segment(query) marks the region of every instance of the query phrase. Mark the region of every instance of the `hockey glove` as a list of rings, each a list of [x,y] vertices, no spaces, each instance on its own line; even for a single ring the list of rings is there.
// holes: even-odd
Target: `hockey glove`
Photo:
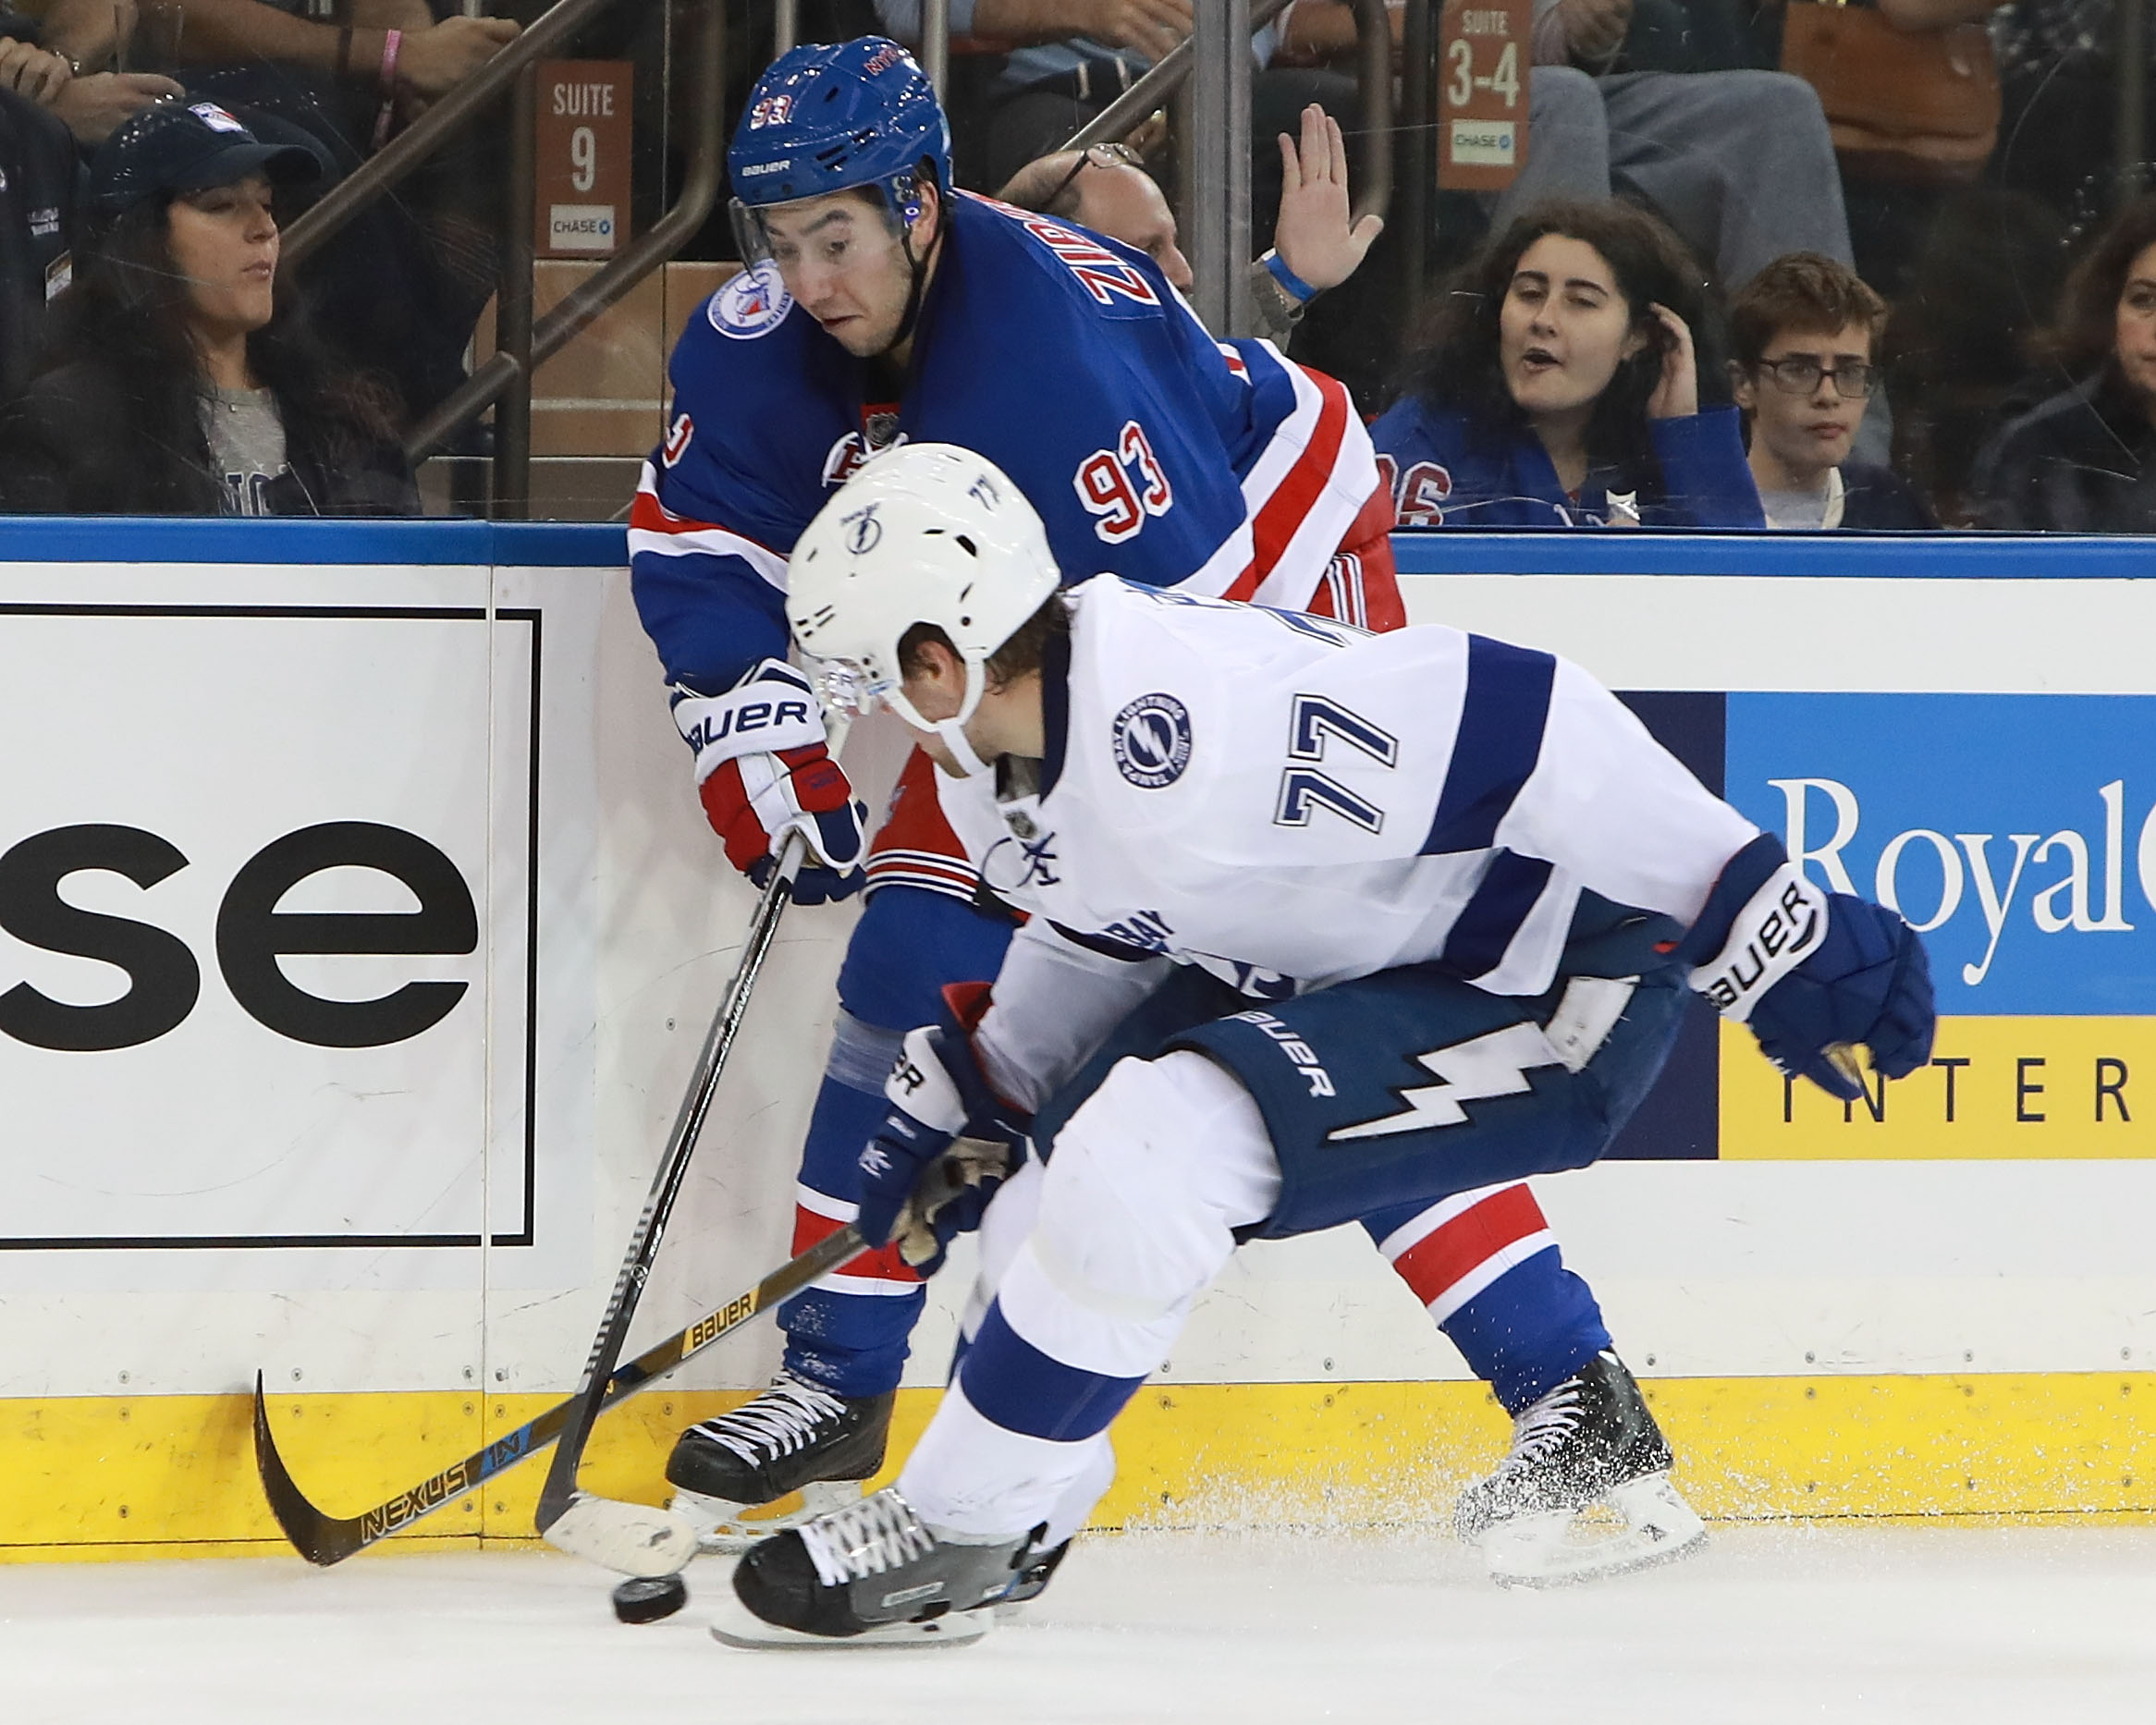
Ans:
[[[855,800],[845,773],[828,752],[820,704],[804,675],[778,659],[766,659],[750,670],[730,692],[712,698],[676,689],[672,712],[682,735],[695,751],[700,799],[712,826],[723,840],[729,860],[760,887],[766,884],[779,846],[790,830],[802,833],[814,859],[801,870],[794,885],[793,901],[809,905],[847,897],[863,885],[866,809]]]
[[[1868,1046],[1874,1070],[1886,1078],[1902,1078],[1929,1060],[1936,1020],[1925,949],[1916,933],[1893,911],[1851,895],[1823,893],[1790,863],[1781,840],[1764,834],[1731,858],[1698,920],[1676,948],[1677,959],[1692,967],[1690,983],[1726,1017],[1751,1026],[1766,1056],[1787,1075],[1807,1077],[1841,1100],[1856,1101],[1865,1095],[1861,1083],[1837,1062],[1852,1044]]]
[[[994,1192],[1026,1158],[1026,1117],[994,1094],[976,1062],[967,1024],[953,1010],[941,1024],[909,1031],[885,1089],[892,1108],[859,1159],[864,1181],[857,1226],[873,1245],[896,1238],[903,1260],[928,1276],[941,1267],[951,1239],[976,1228]]]

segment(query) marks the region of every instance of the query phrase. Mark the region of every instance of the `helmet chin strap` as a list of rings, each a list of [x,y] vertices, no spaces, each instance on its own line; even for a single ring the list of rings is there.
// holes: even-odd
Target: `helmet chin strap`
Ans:
[[[900,691],[894,688],[882,695],[883,703],[914,728],[931,731],[945,744],[960,777],[972,777],[988,771],[988,764],[980,755],[963,728],[976,711],[986,688],[986,673],[981,662],[966,661],[966,685],[958,715],[937,722],[925,719]]]
[[[925,290],[927,267],[942,242],[946,226],[943,201],[949,194],[938,185],[938,220],[936,233],[925,252],[916,257],[912,246],[913,229],[911,223],[902,223],[900,236],[901,248],[909,263],[911,277],[909,295],[899,324],[890,345],[896,348],[910,339],[917,324]]]

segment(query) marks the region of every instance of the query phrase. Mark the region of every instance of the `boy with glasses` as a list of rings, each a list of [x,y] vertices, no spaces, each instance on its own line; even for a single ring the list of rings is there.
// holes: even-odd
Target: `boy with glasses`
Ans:
[[[1939,526],[1929,507],[1911,484],[1886,468],[1846,461],[1880,371],[1874,357],[1888,309],[1879,296],[1846,266],[1817,252],[1795,252],[1775,260],[1736,295],[1731,305],[1733,396],[1750,429],[1748,460],[1770,528],[1787,530],[1920,530]]]

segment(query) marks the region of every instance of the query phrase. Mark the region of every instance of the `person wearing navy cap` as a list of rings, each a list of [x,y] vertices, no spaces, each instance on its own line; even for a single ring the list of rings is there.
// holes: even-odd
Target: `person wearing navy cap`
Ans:
[[[15,512],[266,515],[417,513],[416,490],[378,387],[337,373],[307,331],[296,303],[278,293],[276,196],[321,178],[324,165],[310,148],[263,141],[225,107],[203,101],[161,103],[122,126],[92,155],[86,205],[91,221],[70,286],[54,304],[55,330],[45,366],[20,398],[0,412],[0,502]]]

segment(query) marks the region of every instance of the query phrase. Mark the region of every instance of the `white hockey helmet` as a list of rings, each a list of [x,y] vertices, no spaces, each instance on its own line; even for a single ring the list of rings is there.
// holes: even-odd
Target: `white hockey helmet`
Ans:
[[[1012,482],[987,459],[954,445],[903,444],[867,462],[828,502],[798,539],[790,561],[787,613],[801,651],[838,673],[830,681],[852,683],[851,704],[881,701],[916,728],[937,731],[969,774],[982,765],[961,728],[975,711],[986,686],[985,664],[1061,584],[1038,514]],[[918,624],[934,625],[949,640],[967,670],[961,712],[939,724],[922,717],[903,693],[900,642]]]

